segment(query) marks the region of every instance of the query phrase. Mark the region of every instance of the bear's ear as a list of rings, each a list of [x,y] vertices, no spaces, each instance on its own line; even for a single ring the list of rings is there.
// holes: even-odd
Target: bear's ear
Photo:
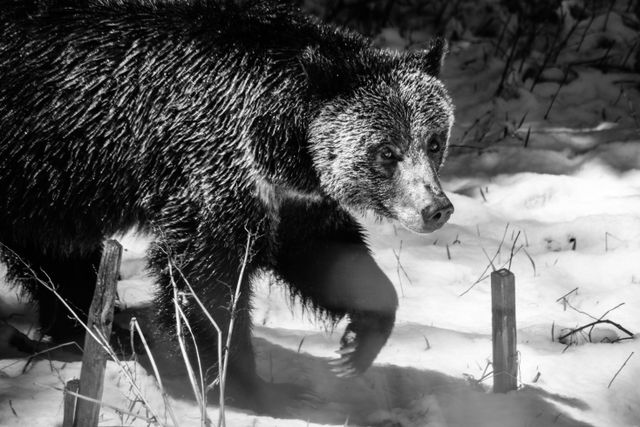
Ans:
[[[349,66],[345,61],[339,60],[333,60],[325,55],[316,47],[307,46],[302,52],[300,56],[300,65],[310,88],[318,95],[322,97],[330,97],[346,90],[351,86],[352,77]]]
[[[442,38],[437,38],[432,40],[429,47],[424,50],[413,52],[410,55],[410,63],[428,74],[438,78],[441,71],[445,56],[448,52],[448,43]]]

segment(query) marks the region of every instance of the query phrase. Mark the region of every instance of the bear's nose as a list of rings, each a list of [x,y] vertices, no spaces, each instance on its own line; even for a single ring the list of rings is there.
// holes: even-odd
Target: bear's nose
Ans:
[[[435,229],[439,228],[447,222],[454,211],[454,207],[447,197],[444,198],[429,206],[423,209],[421,213],[424,222],[427,227]]]

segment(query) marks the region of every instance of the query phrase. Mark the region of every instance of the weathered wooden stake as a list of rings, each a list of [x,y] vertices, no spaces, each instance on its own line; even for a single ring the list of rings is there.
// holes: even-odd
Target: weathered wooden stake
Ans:
[[[113,323],[117,281],[121,262],[122,247],[116,240],[108,240],[105,244],[99,268],[96,286],[88,318],[87,325],[92,332],[98,330],[109,340]],[[87,333],[85,339],[84,351],[81,370],[79,394],[100,401],[102,398],[104,374],[107,358],[107,354],[99,343]],[[99,404],[82,399],[78,399],[74,426],[79,427],[97,427],[100,409]]]
[[[517,389],[517,372],[518,366],[516,342],[515,297],[515,277],[508,269],[502,269],[491,273],[492,305],[492,321],[494,393],[503,393]]]
[[[73,427],[76,405],[77,397],[72,394],[66,392],[69,391],[77,393],[79,389],[79,379],[73,379],[68,381],[65,386],[64,400],[63,415],[63,422],[62,427]]]

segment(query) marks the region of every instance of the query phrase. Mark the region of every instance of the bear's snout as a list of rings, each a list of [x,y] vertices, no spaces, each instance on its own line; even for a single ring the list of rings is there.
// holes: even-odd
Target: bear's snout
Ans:
[[[447,222],[454,211],[454,207],[450,200],[445,196],[443,195],[434,200],[432,204],[422,209],[421,213],[423,221],[423,232],[432,232],[442,227]]]
[[[412,160],[399,163],[399,172],[395,181],[395,197],[390,198],[390,210],[394,213],[394,217],[406,228],[416,233],[430,233],[442,227],[450,218],[454,211],[453,205],[444,192],[439,181],[436,168],[430,160],[415,156]]]
[[[427,205],[421,208],[415,205],[415,201],[409,205],[404,205],[396,206],[396,219],[406,228],[413,232],[422,234],[432,232],[442,227],[450,218],[454,211],[453,205],[443,192],[437,195],[430,194],[426,201]]]

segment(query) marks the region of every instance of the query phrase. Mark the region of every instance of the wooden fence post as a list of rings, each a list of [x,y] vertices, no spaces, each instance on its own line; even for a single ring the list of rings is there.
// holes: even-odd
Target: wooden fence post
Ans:
[[[493,366],[494,393],[503,393],[517,389],[518,358],[517,354],[516,341],[515,296],[515,277],[508,269],[502,269],[491,273],[492,313]]]
[[[74,379],[67,381],[65,387],[64,397],[63,416],[63,422],[62,427],[73,427],[76,408],[77,396],[66,392],[69,391],[77,394],[79,388],[79,379]]]
[[[92,331],[99,330],[106,339],[110,337],[114,315],[114,309],[117,281],[120,267],[122,252],[122,247],[116,240],[108,240],[105,244],[99,268],[96,286],[87,322],[88,328]],[[84,351],[81,370],[79,394],[98,401],[102,400],[104,373],[108,355],[100,344],[87,333],[85,339]],[[78,399],[74,426],[79,427],[97,427],[99,418],[100,404],[82,399]]]

